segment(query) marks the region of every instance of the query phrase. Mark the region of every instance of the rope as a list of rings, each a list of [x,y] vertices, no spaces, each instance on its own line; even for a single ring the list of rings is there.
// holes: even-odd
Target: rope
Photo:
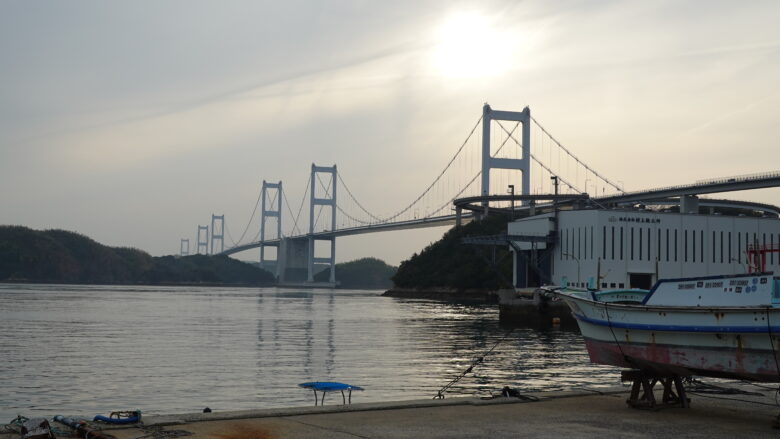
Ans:
[[[506,334],[493,345],[490,349],[480,356],[476,357],[472,362],[469,367],[440,389],[437,393],[432,399],[444,399],[444,394],[449,388],[460,380],[473,370],[475,366],[484,362],[484,358],[492,353],[498,345],[502,343],[506,338],[513,333],[514,329],[510,329]]]

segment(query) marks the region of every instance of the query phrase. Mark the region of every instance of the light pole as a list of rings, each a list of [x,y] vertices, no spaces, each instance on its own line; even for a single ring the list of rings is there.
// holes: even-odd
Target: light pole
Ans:
[[[510,202],[510,221],[513,221],[514,217],[514,191],[515,187],[513,184],[509,184],[511,185],[508,185],[509,191],[511,197]]]
[[[577,263],[577,284],[579,288],[580,276],[580,263],[579,259],[572,254],[568,253],[561,253],[564,255],[570,257],[576,261]]]

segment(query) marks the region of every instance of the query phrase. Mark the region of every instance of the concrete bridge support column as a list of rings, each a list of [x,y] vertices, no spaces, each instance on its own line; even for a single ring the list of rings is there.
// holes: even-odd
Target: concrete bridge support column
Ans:
[[[209,230],[208,226],[200,226],[199,224],[197,234],[197,249],[196,253],[201,255],[201,250],[203,250],[203,254],[208,254],[209,248],[208,242],[209,238]]]
[[[211,229],[210,254],[222,253],[224,250],[224,215],[216,215],[212,214]],[[215,249],[215,241],[219,241],[219,249]]]
[[[308,271],[307,282],[314,282],[314,272],[315,264],[328,264],[330,268],[329,282],[335,283],[335,245],[336,237],[334,236],[315,238],[315,223],[319,219],[315,217],[315,207],[319,205],[331,208],[330,228],[325,230],[335,231],[336,227],[337,193],[337,169],[336,165],[329,167],[323,167],[312,164],[311,171],[311,182],[310,205]],[[330,257],[324,258],[319,258],[315,256],[315,241],[330,241]],[[330,181],[328,185],[321,187],[324,191],[323,197],[318,197],[316,187],[322,183],[317,176],[321,173],[329,175]]]
[[[283,190],[281,180],[277,183],[270,183],[263,180],[261,196],[261,219],[260,242],[260,268],[267,269],[273,266],[271,271],[275,273],[277,279],[282,280],[283,272],[280,266],[280,262],[282,258],[280,255],[281,247],[279,244],[273,245],[266,244],[266,221],[270,218],[276,218],[276,238],[281,240],[282,206]],[[267,260],[265,254],[265,249],[270,246],[275,246],[277,251],[276,260]],[[268,190],[275,190],[274,197],[269,197]]]
[[[485,196],[490,195],[490,169],[501,169],[520,170],[522,174],[520,187],[522,195],[530,195],[531,137],[530,133],[531,123],[530,109],[526,106],[522,112],[514,112],[494,110],[486,103],[483,108],[482,125],[483,129],[482,140],[482,151],[481,194]],[[522,126],[521,142],[522,150],[522,157],[518,159],[508,158],[497,158],[491,156],[491,124],[492,120],[519,122]],[[488,201],[483,201],[484,213],[486,217],[488,210]]]

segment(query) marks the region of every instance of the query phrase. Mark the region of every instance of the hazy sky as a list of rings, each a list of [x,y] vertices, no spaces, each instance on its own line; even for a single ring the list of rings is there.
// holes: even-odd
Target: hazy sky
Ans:
[[[194,240],[197,224],[208,224],[212,213],[225,214],[230,231],[237,236],[247,223],[262,180],[283,180],[290,202],[298,205],[312,164],[336,165],[359,199],[371,210],[389,213],[408,203],[433,179],[467,135],[487,101],[493,108],[518,111],[528,104],[537,120],[594,168],[631,189],[691,182],[702,178],[780,170],[780,148],[776,132],[780,109],[780,3],[773,1],[479,1],[368,1],[204,2],[190,1],[93,1],[46,2],[0,1],[0,223],[75,230],[108,245],[137,247],[156,255],[176,253],[183,236]],[[442,235],[442,228],[345,238],[338,240],[339,261],[375,255],[395,264]],[[780,204],[779,189],[733,194],[736,198]],[[255,260],[256,252],[239,257]]]

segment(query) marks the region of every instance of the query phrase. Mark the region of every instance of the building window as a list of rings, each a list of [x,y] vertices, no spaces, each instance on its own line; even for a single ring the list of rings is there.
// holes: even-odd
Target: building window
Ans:
[[[715,247],[716,239],[716,233],[713,229],[712,234],[711,246],[712,250],[712,263],[716,263],[716,245]]]
[[[624,232],[623,227],[620,227],[620,250],[619,252],[620,260],[624,260]]]
[[[601,288],[607,288],[607,283],[603,282],[601,284]]]
[[[692,239],[692,249],[691,247],[692,253],[692,262],[696,262],[696,235],[695,230],[693,231],[691,231]]]
[[[665,234],[665,243],[666,259],[667,263],[670,259],[669,246],[669,229],[666,229]]]
[[[638,231],[638,241],[639,239],[638,246],[638,260],[642,260],[643,239],[643,236],[641,228],[638,228],[637,233]]]
[[[616,284],[614,283],[610,283],[610,288],[616,288]]]
[[[606,230],[606,226],[603,226],[603,230],[602,239],[603,240],[602,247],[602,259],[606,260],[606,235],[607,237]]]
[[[674,261],[677,262],[678,260],[678,231],[676,228],[674,231]]]
[[[651,260],[651,229],[649,228],[647,228],[647,259],[648,261]]]
[[[657,230],[657,240],[656,259],[658,261],[660,261],[661,251],[661,229],[659,228],[655,230]]]
[[[700,262],[705,262],[704,253],[704,232],[702,229],[700,232]]]
[[[738,240],[737,245],[737,261],[740,265],[741,263],[741,250],[740,252],[741,246],[741,233],[738,232],[737,235]]]
[[[583,258],[586,259],[587,259],[588,255],[588,230],[586,227],[584,230],[584,241]]]
[[[614,260],[615,258],[615,228],[613,225],[611,228],[611,259]]]
[[[633,260],[634,260],[634,229],[632,226],[630,229],[630,259]]]
[[[684,232],[684,262],[688,262],[688,232],[686,229]]]
[[[619,283],[618,286],[620,288],[624,288],[624,283]]]
[[[722,230],[720,233],[720,262],[721,264],[724,263],[724,233]]]
[[[578,226],[577,231],[577,257],[580,258],[581,258],[581,232],[582,228]]]
[[[594,231],[593,226],[591,226],[590,231],[590,241],[591,239],[590,246],[591,251],[590,254],[590,258],[593,259],[594,257],[594,252],[593,235]]]

